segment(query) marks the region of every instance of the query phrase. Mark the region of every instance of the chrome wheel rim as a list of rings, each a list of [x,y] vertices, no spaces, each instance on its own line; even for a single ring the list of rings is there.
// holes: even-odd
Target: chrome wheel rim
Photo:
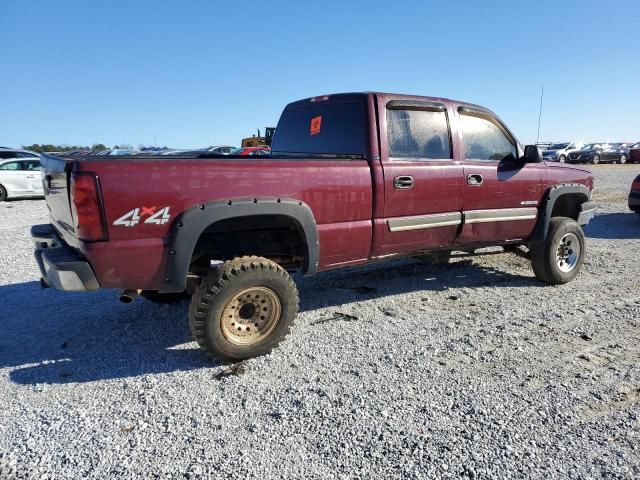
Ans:
[[[223,310],[221,321],[221,329],[224,337],[230,342],[237,345],[251,345],[260,341],[273,332],[281,317],[281,304],[279,298],[271,289],[264,287],[253,287],[241,291],[236,294],[228,301]]]
[[[626,156],[624,155],[622,155],[620,159],[620,163],[623,164],[627,163],[626,162]]]
[[[564,156],[560,156],[560,160],[559,158],[560,163],[565,163],[565,158]]]
[[[581,249],[578,237],[573,233],[567,233],[561,238],[556,251],[556,262],[560,271],[567,273],[573,270],[576,266],[580,257]]]

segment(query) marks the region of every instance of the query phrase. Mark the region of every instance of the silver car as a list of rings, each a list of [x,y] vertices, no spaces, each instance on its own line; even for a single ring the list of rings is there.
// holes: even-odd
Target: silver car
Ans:
[[[8,198],[39,196],[44,195],[43,186],[40,171],[40,160],[38,155],[32,152],[18,150],[0,149],[0,202]]]

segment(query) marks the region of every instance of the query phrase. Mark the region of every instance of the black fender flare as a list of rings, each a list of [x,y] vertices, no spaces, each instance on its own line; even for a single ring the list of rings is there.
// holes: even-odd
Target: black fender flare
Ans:
[[[311,209],[306,203],[294,199],[272,198],[253,198],[249,199],[234,199],[207,203],[194,206],[182,212],[172,223],[168,247],[167,264],[165,272],[164,286],[159,292],[180,292],[186,288],[187,276],[192,256],[197,242],[203,232],[211,225],[219,221],[232,218],[260,215],[280,215],[289,217],[294,221],[304,236],[306,247],[305,263],[302,270],[303,275],[311,275],[317,271],[319,258],[319,239],[317,225]]]
[[[591,192],[589,188],[582,184],[559,184],[551,187],[546,191],[541,201],[539,210],[540,214],[531,238],[531,242],[540,242],[545,240],[548,231],[552,216],[553,209],[556,201],[562,196],[567,194],[578,195],[584,198],[582,205],[591,200]]]

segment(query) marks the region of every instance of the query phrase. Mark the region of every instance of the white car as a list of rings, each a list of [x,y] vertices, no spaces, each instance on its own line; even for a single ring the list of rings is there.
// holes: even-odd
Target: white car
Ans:
[[[557,161],[561,163],[565,163],[568,156],[571,152],[579,150],[585,143],[579,142],[572,142],[568,143],[552,144],[547,150],[543,151],[543,158],[546,160]]]
[[[43,185],[40,170],[40,158],[36,153],[20,150],[0,149],[0,202],[8,198],[39,196],[44,196]]]

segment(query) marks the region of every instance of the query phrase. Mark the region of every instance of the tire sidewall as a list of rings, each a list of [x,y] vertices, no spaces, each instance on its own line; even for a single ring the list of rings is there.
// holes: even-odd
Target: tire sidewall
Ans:
[[[574,279],[580,272],[584,259],[586,249],[585,238],[582,228],[572,219],[566,218],[554,225],[554,228],[549,232],[549,236],[545,250],[545,261],[547,270],[555,283],[566,283]],[[574,233],[578,239],[580,246],[580,255],[576,265],[570,272],[564,272],[559,269],[556,260],[556,252],[559,244],[563,236],[568,233]]]
[[[297,293],[291,291],[291,285],[288,279],[277,271],[266,270],[261,272],[251,273],[242,271],[231,281],[224,283],[214,296],[209,306],[205,321],[205,341],[210,350],[214,351],[219,356],[231,359],[242,359],[262,355],[269,352],[288,332],[291,324],[297,315]],[[279,299],[281,306],[281,316],[276,326],[270,334],[259,342],[249,345],[238,345],[231,342],[224,336],[221,326],[221,318],[226,305],[238,292],[253,287],[265,287],[271,289]]]
[[[7,198],[7,192],[5,188],[1,185],[0,186],[0,202],[5,201]]]

